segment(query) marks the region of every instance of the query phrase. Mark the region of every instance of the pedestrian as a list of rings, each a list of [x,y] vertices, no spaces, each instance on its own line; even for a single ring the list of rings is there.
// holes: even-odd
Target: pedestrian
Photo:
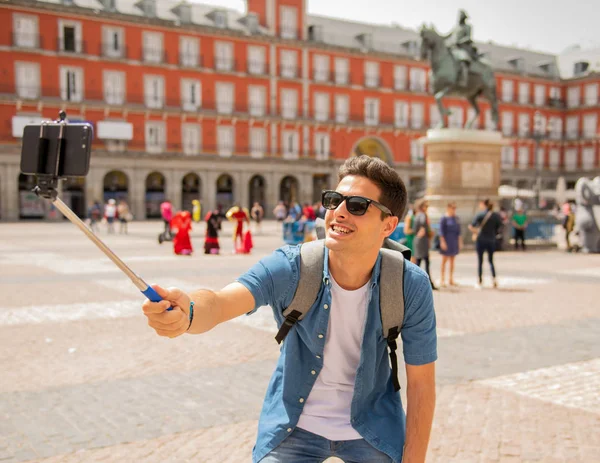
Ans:
[[[192,199],[192,217],[193,221],[197,223],[201,221],[201,204],[199,200],[198,199],[194,199],[193,201]]]
[[[132,218],[127,202],[124,200],[120,200],[117,210],[119,220],[120,224],[119,231],[120,234],[128,234],[128,223]]]
[[[414,221],[417,211],[413,204],[409,204],[407,208],[407,213],[404,222],[405,246],[410,249],[411,253],[411,262],[416,263],[416,260],[414,254],[414,237],[415,235],[413,227]]]
[[[421,198],[416,204],[417,213],[414,219],[412,229],[414,234],[413,245],[414,256],[416,265],[420,267],[422,262],[424,263],[426,272],[429,276],[432,289],[436,290],[437,289],[432,280],[430,270],[430,257],[429,252],[431,245],[431,241],[434,237],[434,233],[431,227],[429,218],[427,214],[427,210],[429,205],[427,201]]]
[[[285,219],[287,215],[287,210],[285,206],[283,201],[279,201],[277,205],[275,207],[273,211],[273,213],[275,217],[278,222],[283,222]]]
[[[98,232],[98,223],[100,223],[103,217],[102,206],[98,200],[95,200],[93,204],[90,207],[88,211],[88,215],[90,222],[90,227],[93,232],[96,233]]]
[[[160,205],[161,215],[164,225],[163,239],[167,240],[172,238],[170,222],[171,222],[173,215],[173,209],[171,201],[169,199],[165,199]]]
[[[114,223],[118,215],[116,203],[116,199],[109,199],[104,209],[104,217],[106,221],[107,225],[107,234],[114,234]]]
[[[233,253],[241,252],[244,248],[244,232],[243,228],[245,223],[251,224],[250,223],[249,213],[246,208],[243,208],[236,204],[227,211],[226,216],[228,220],[236,224],[233,233]]]
[[[448,282],[450,286],[457,286],[454,277],[454,264],[455,258],[463,247],[463,239],[461,235],[461,228],[459,219],[456,215],[456,204],[452,202],[447,205],[446,213],[442,218],[440,222],[440,253],[442,257],[441,266],[441,277],[440,286],[445,287],[446,285],[445,275],[446,265],[449,265],[449,278]]]
[[[492,284],[495,289],[497,286],[496,274],[493,257],[495,251],[497,236],[502,226],[501,216],[493,211],[493,204],[488,198],[479,203],[480,212],[474,218],[472,222],[469,226],[469,230],[473,233],[473,239],[475,242],[478,261],[478,280],[475,286],[478,290],[482,288],[482,274],[483,256],[487,251],[488,260],[492,277]]]
[[[262,225],[261,225],[264,215],[264,210],[260,204],[259,202],[254,202],[254,204],[251,210],[251,215],[255,222],[255,233],[258,234],[262,232]]]
[[[206,215],[205,220],[207,224],[207,228],[205,238],[204,248],[205,250],[205,254],[219,254],[220,250],[219,238],[218,233],[221,227],[221,222],[220,211],[217,209],[211,211]]]
[[[563,221],[563,227],[565,231],[566,248],[567,252],[572,252],[573,248],[570,241],[570,234],[573,232],[575,224],[575,217],[570,203],[565,203],[568,205],[564,209],[566,213]]]
[[[191,256],[193,252],[193,249],[190,237],[190,232],[192,229],[192,217],[190,211],[180,211],[171,219],[171,228],[177,230],[177,231],[173,239],[174,253],[177,255],[186,255]]]
[[[511,223],[513,227],[514,247],[517,251],[519,246],[519,241],[520,241],[522,250],[525,251],[526,247],[525,240],[525,234],[528,222],[526,214],[522,206],[518,206],[513,213],[511,219]]]
[[[312,268],[318,290],[306,316],[292,324],[293,312],[284,318],[283,312],[293,300],[300,278],[300,245],[284,246],[262,259],[234,282],[220,291],[200,290],[187,295],[181,289],[154,287],[164,301],[156,303],[147,301],[142,305],[149,324],[159,335],[172,338],[188,333],[203,333],[232,318],[253,313],[261,306],[270,305],[278,325],[287,329],[276,368],[266,392],[252,458],[253,463],[321,462],[334,455],[346,462],[371,462],[392,463],[425,461],[435,405],[435,362],[437,358],[436,320],[429,278],[419,267],[406,261],[401,283],[385,277],[380,249],[385,239],[395,230],[406,205],[406,189],[398,173],[379,158],[357,155],[346,160],[339,170],[337,190],[323,192],[323,203],[327,207],[322,268]],[[386,338],[382,336],[381,295],[403,289],[403,295],[395,293],[406,302],[401,338],[407,378],[407,416],[402,405],[398,380]]]

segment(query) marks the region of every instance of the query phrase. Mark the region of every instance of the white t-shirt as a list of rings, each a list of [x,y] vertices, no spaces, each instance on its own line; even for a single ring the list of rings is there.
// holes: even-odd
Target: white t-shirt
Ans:
[[[307,399],[298,422],[297,427],[321,436],[327,439],[336,441],[362,439],[361,435],[350,424],[351,406],[354,390],[356,373],[359,363],[367,309],[368,283],[356,290],[348,291],[343,289],[331,278],[331,291],[332,295],[331,310],[323,356],[323,367]]]

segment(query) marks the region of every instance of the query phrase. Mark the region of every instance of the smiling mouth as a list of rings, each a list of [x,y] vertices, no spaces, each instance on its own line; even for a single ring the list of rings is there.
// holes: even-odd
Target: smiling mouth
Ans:
[[[342,234],[346,235],[352,233],[352,230],[349,229],[345,227],[335,224],[330,226],[331,230],[335,232],[335,233]]]

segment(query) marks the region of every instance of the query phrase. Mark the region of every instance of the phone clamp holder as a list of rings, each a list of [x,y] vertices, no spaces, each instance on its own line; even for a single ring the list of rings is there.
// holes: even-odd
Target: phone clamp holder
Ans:
[[[63,157],[65,146],[64,140],[65,138],[65,127],[68,125],[66,112],[62,109],[59,113],[59,118],[55,121],[43,121],[40,126],[40,142],[38,146],[39,151],[38,156],[40,164],[47,165],[49,161],[48,147],[49,143],[48,139],[44,137],[44,128],[50,125],[58,124],[60,126],[56,156],[53,164],[50,169],[44,169],[54,173],[48,174],[37,175],[37,184],[33,191],[36,195],[53,201],[57,200],[58,196],[57,188],[61,163]]]

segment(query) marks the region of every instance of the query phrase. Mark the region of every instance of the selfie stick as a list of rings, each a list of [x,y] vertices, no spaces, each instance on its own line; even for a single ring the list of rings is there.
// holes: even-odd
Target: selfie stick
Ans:
[[[41,151],[47,146],[46,141],[43,137],[44,130],[44,126],[55,123],[60,124],[58,141],[56,162],[54,168],[54,175],[48,175],[38,176],[38,184],[33,191],[40,197],[50,200],[55,207],[62,212],[64,216],[74,224],[107,256],[122,272],[126,274],[136,287],[152,302],[159,302],[163,300],[153,288],[147,284],[124,263],[105,243],[88,228],[85,224],[58,196],[57,188],[60,160],[61,154],[63,150],[64,132],[67,125],[65,111],[60,111],[60,120],[53,122],[43,121],[40,130],[40,142],[39,146]]]

